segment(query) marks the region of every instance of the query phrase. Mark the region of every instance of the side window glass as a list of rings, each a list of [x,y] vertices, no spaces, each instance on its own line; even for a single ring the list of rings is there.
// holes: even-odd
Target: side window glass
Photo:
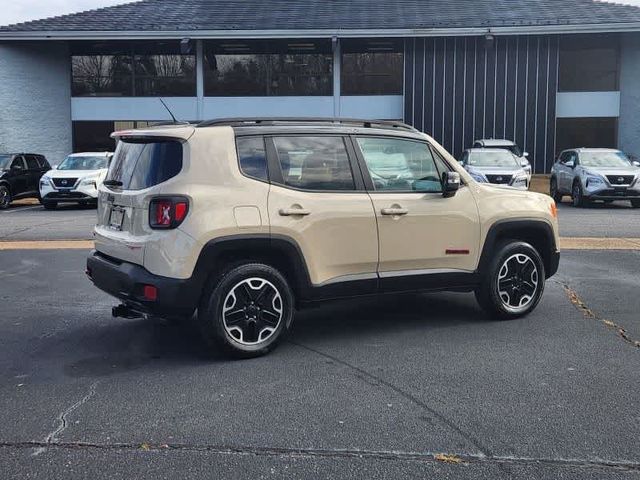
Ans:
[[[260,180],[268,181],[268,176],[266,154],[264,139],[261,137],[238,137],[236,141],[240,168],[245,175]]]
[[[40,168],[36,159],[37,158],[31,155],[27,155],[29,156],[26,156],[27,168],[31,170],[31,169],[36,170]]]
[[[280,164],[285,185],[306,190],[331,191],[354,190],[355,186],[347,152],[343,138],[336,136],[294,136],[290,137],[275,137],[274,141]]]
[[[442,193],[442,187],[438,170],[430,148],[426,143],[401,139],[368,137],[359,137],[357,141],[374,184],[375,191],[395,191],[404,192],[409,191],[433,193]]]
[[[24,162],[22,157],[16,157],[13,161],[10,168],[13,169],[20,170],[24,170],[25,168]]]
[[[440,179],[441,179],[444,172],[451,171],[451,168],[433,146],[429,146],[432,153]]]

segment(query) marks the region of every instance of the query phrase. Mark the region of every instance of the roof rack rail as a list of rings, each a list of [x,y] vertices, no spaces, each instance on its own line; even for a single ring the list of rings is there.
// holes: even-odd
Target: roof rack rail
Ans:
[[[369,128],[376,128],[399,129],[414,132],[418,132],[418,130],[407,124],[395,121],[362,119],[327,117],[251,117],[241,118],[225,118],[202,121],[195,126],[200,127],[223,126],[246,126],[267,125],[296,124],[318,124],[322,123],[331,124],[348,125]]]

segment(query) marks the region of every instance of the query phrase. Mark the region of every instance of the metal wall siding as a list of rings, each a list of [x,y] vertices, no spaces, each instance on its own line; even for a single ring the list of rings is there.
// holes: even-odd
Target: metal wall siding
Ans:
[[[405,68],[405,121],[430,134],[457,157],[478,138],[505,138],[515,140],[529,155],[535,172],[547,172],[553,162],[555,143],[555,118],[558,66],[558,39],[554,36],[496,36],[490,43],[483,37],[444,37],[409,39],[406,43]]]

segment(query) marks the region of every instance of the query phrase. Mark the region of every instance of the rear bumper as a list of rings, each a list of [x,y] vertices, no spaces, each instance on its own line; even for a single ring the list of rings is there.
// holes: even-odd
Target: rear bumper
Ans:
[[[112,258],[93,250],[87,259],[87,274],[95,286],[118,299],[134,310],[143,313],[162,317],[187,316],[193,313],[199,300],[199,290],[191,279],[176,279],[154,275],[147,271],[144,267]],[[144,290],[145,285],[155,286],[157,290],[157,300],[152,300],[145,299]]]

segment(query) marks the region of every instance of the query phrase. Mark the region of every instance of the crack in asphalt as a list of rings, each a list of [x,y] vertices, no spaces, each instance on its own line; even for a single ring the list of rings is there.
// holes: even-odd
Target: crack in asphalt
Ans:
[[[66,450],[99,450],[157,452],[181,451],[190,452],[207,452],[217,454],[255,456],[273,456],[291,458],[328,458],[333,459],[346,458],[405,461],[428,463],[446,463],[459,466],[484,463],[500,465],[544,465],[549,466],[631,471],[640,471],[640,462],[599,459],[595,460],[575,458],[565,458],[487,455],[468,453],[445,454],[441,452],[414,452],[348,449],[321,449],[247,446],[237,445],[182,444],[114,443],[64,442],[51,443],[30,441],[31,442],[18,442],[0,441],[0,448],[25,449],[39,448],[45,450],[49,449]],[[452,458],[457,460],[452,463]]]
[[[492,457],[493,455],[490,449],[470,433],[465,431],[441,413],[437,411],[410,393],[391,383],[361,368],[336,357],[308,346],[292,341],[288,342],[292,344],[326,358],[353,370],[385,386],[428,412],[449,428],[454,431],[465,440],[471,443],[480,453],[477,457]]]
[[[576,290],[570,287],[567,283],[556,280],[554,280],[557,284],[561,285],[570,302],[581,312],[585,318],[593,319],[604,325],[609,329],[615,330],[619,337],[620,337],[627,343],[640,349],[640,341],[634,339],[630,337],[626,329],[621,325],[609,319],[603,317],[599,315],[590,308],[586,304],[579,295]]]
[[[58,437],[68,426],[67,416],[83,405],[95,395],[97,384],[98,386],[99,380],[90,385],[88,393],[81,399],[62,412],[57,418],[58,423],[58,427],[48,434],[43,442],[32,442],[39,444],[38,448],[34,451],[33,456],[36,456],[46,451],[47,446],[58,444]]]

